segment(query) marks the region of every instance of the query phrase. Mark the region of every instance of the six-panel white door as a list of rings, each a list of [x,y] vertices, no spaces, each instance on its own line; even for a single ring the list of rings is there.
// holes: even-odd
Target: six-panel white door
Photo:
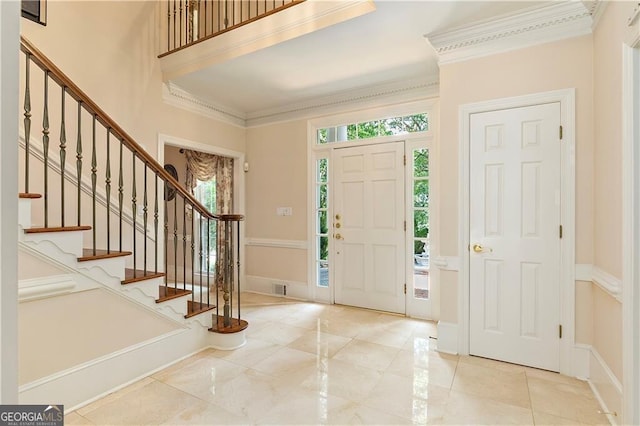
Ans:
[[[560,103],[551,103],[513,109],[471,114],[470,126],[470,354],[555,371],[559,371],[560,217]]]
[[[404,142],[341,148],[335,149],[333,154],[334,176],[333,241],[335,265],[335,303],[405,314],[405,296],[404,292],[405,276],[404,183]]]

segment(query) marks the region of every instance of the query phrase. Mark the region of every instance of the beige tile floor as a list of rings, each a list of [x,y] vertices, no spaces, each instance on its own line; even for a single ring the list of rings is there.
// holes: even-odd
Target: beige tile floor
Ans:
[[[433,323],[349,307],[296,302],[262,295],[245,294],[244,317],[250,322],[246,346],[234,351],[206,350],[65,416],[65,424],[126,425],[159,424],[175,425],[236,424],[377,424],[381,425],[426,424],[488,424],[530,425],[607,424],[587,383],[557,374],[480,358],[439,353],[434,350],[436,330]]]

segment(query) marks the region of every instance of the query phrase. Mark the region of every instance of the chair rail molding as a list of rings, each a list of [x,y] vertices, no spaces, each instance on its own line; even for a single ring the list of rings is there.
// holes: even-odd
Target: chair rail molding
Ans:
[[[277,239],[255,238],[245,238],[245,245],[248,246],[261,247],[278,248],[308,250],[308,242],[303,240],[289,240]]]
[[[612,297],[616,299],[617,301],[622,302],[622,280],[615,277],[594,265],[592,273],[592,281]]]
[[[552,2],[546,6],[533,8],[517,13],[504,15],[497,18],[447,30],[434,32],[424,35],[438,53],[440,64],[452,63],[564,39],[584,35],[591,33],[594,20],[594,14],[599,17],[602,8],[597,5],[600,1],[586,3],[580,2]]]

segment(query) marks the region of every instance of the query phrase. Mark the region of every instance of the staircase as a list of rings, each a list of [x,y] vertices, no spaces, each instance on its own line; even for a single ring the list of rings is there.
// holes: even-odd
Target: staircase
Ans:
[[[240,316],[240,224],[244,217],[236,214],[215,214],[209,211],[185,189],[148,153],[41,52],[23,38],[20,45],[23,58],[21,89],[23,116],[20,157],[22,191],[19,195],[19,247],[69,271],[80,284],[70,289],[68,283],[58,289],[54,285],[42,290],[42,298],[100,287],[171,320],[177,327],[176,332],[73,369],[20,387],[20,403],[47,403],[54,399],[73,407],[204,348],[234,349],[245,343],[244,331],[248,325]],[[194,237],[213,226],[217,227],[218,241]],[[208,256],[212,243],[220,247],[214,272]],[[38,288],[29,287],[29,300],[38,297]],[[95,375],[104,376],[101,380],[94,380]],[[197,280],[194,270],[201,271]],[[176,272],[168,277],[166,271]]]
[[[83,275],[148,307],[156,309],[171,319],[186,324],[188,320],[215,309],[216,305],[212,302],[206,288],[203,290],[188,283],[187,289],[166,285],[164,273],[126,268],[126,259],[132,256],[132,251],[109,251],[102,249],[85,248],[83,231],[91,231],[91,226],[40,227],[32,225],[31,220],[33,204],[39,202],[42,198],[41,194],[21,193],[19,197],[19,244],[38,252],[57,263],[67,266],[77,273]],[[198,317],[197,322],[207,329],[211,327],[211,318]]]

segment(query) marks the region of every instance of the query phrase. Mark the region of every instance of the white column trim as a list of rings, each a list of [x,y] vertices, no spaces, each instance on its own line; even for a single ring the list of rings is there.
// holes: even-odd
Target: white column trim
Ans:
[[[640,24],[637,19],[635,12],[628,20],[629,30],[628,43],[623,45],[622,84],[622,115],[623,126],[622,145],[622,203],[623,272],[622,287],[623,332],[622,336],[623,352],[623,403],[622,424],[640,424],[640,367],[638,363],[640,359],[640,289],[638,284],[640,277],[640,261],[637,256],[640,251],[640,170],[640,148],[640,86],[637,82],[640,77]]]
[[[17,231],[18,217],[18,115],[19,60],[20,2],[14,1],[0,1],[0,26],[2,30],[0,41],[0,141],[0,224],[0,404],[14,404],[18,402],[18,354],[17,269],[18,235]]]
[[[481,112],[554,102],[561,102],[561,115],[560,120],[564,133],[561,155],[561,174],[562,178],[561,195],[562,202],[561,211],[561,222],[565,231],[561,240],[560,281],[560,319],[565,334],[560,342],[560,373],[574,377],[573,364],[575,337],[575,89],[567,89],[461,105],[459,109],[459,211],[458,246],[460,262],[460,272],[458,276],[458,353],[469,354],[469,304],[470,300],[469,283],[470,279],[469,266],[469,233],[470,207],[469,202],[470,120],[471,114]]]

